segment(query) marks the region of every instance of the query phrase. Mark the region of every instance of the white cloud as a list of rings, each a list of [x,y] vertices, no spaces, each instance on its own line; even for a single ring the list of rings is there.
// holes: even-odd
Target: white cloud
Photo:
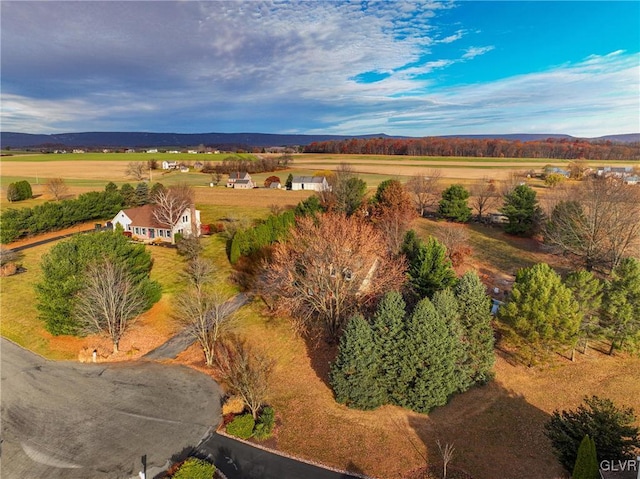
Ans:
[[[483,55],[488,52],[494,50],[495,46],[485,46],[483,47],[472,47],[468,48],[462,56],[463,59],[472,59],[478,56]]]

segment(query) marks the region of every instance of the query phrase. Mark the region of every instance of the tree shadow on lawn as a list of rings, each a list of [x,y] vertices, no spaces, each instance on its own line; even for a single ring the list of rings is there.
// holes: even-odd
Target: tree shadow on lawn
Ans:
[[[304,334],[303,337],[310,362],[312,368],[320,380],[332,390],[329,379],[329,374],[331,366],[336,357],[338,350],[338,344],[330,344],[320,335],[314,335]]]
[[[454,457],[449,466],[463,478],[465,474],[476,479],[529,479],[566,477],[565,473],[553,454],[551,446],[544,433],[544,425],[550,418],[549,414],[528,403],[523,396],[508,390],[494,381],[484,386],[476,387],[465,393],[454,397],[446,406],[434,409],[429,415],[412,414],[408,416],[408,424],[415,432],[427,449],[427,462],[442,473],[442,459],[435,441],[439,440],[443,450],[446,444],[452,444],[455,448]]]

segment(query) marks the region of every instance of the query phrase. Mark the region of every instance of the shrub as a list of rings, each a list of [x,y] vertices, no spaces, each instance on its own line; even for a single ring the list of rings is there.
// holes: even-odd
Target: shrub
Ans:
[[[275,413],[273,408],[269,407],[265,407],[262,411],[255,426],[254,437],[259,440],[263,440],[267,439],[272,436],[275,423]]]
[[[233,436],[237,437],[241,439],[247,439],[251,437],[253,433],[255,422],[251,414],[248,413],[237,417],[227,426],[227,433]]]
[[[172,477],[175,479],[212,479],[216,469],[214,465],[206,461],[196,458],[189,458],[183,463]]]
[[[239,396],[230,396],[225,402],[222,407],[222,415],[233,414],[239,414],[243,412],[245,408],[245,404],[243,399]]]

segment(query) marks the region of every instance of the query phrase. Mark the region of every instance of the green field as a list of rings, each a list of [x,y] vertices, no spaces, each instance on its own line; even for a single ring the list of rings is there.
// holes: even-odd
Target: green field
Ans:
[[[208,161],[213,162],[222,161],[230,159],[255,159],[255,155],[244,153],[195,154],[183,153],[147,153],[143,152],[129,153],[74,153],[58,154],[52,153],[42,154],[42,153],[6,151],[2,150],[1,162],[22,161],[49,162],[62,161],[110,161],[133,162],[146,161],[154,159],[161,163],[163,161],[194,162],[199,161],[203,162]]]

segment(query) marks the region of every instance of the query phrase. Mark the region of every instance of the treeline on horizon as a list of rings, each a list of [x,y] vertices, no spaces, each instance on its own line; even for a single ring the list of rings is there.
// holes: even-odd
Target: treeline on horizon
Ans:
[[[598,141],[591,141],[561,138],[557,139],[551,138],[541,141],[524,141],[515,140],[448,138],[427,137],[425,138],[400,139],[382,138],[336,140],[311,143],[304,148],[304,153],[347,154],[396,155],[419,156],[468,157],[511,158],[544,158],[574,160],[582,159],[589,160],[640,160],[640,143],[616,143],[608,140]]]

